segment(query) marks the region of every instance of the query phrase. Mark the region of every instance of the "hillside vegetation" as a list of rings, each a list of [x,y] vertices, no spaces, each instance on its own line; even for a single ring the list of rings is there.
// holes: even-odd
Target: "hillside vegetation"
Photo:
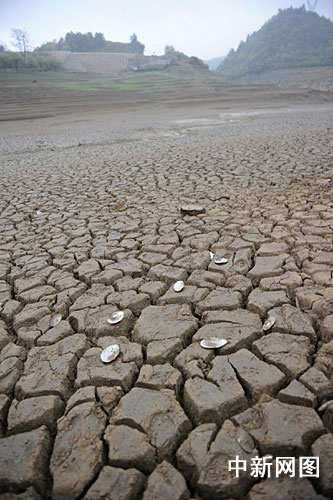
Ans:
[[[285,68],[319,66],[333,66],[333,22],[329,19],[314,12],[308,12],[304,6],[298,8],[289,8],[281,10],[262,26],[260,30],[248,36],[246,42],[242,41],[236,52],[232,49],[216,70],[229,79],[236,79],[250,73],[260,73],[266,70],[272,70]]]
[[[80,32],[75,33],[71,32],[66,33],[65,38],[61,38],[57,41],[48,42],[43,44],[35,50],[38,52],[61,51],[82,52],[98,52],[121,53],[126,53],[143,54],[145,46],[139,42],[135,33],[132,34],[130,38],[130,43],[115,42],[106,40],[101,32],[94,35],[90,32],[84,34]]]

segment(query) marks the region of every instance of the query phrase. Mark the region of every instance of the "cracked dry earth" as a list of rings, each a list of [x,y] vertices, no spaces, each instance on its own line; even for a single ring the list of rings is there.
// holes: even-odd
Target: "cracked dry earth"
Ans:
[[[9,153],[1,163],[0,344],[0,499],[168,500],[203,499],[332,499],[333,405],[319,412],[320,405],[333,398],[333,227],[331,111],[320,108],[213,127],[193,127],[174,136],[168,133],[133,141]],[[264,456],[320,456],[320,478],[254,478],[248,473],[228,472],[228,461],[238,455],[250,465],[251,457]],[[105,365],[99,360],[102,348],[117,342],[122,352],[115,362]],[[217,350],[202,350],[198,341],[208,336],[225,337],[229,344]],[[197,216],[181,215],[181,204],[200,202],[207,212]],[[124,320],[115,325],[107,324],[107,315],[119,309],[125,312]],[[271,330],[264,332],[262,326],[268,315],[277,318]],[[210,260],[210,250],[217,257],[228,257],[228,263],[220,266]],[[185,290],[176,294],[171,287],[178,280],[185,280]],[[58,311],[63,319],[51,328],[50,317]]]

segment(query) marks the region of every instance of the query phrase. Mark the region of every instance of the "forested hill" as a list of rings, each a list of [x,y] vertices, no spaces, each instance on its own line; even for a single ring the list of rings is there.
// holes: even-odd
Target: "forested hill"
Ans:
[[[58,41],[46,42],[34,50],[38,52],[60,51],[83,52],[98,52],[121,53],[128,53],[143,54],[145,46],[139,42],[135,32],[130,37],[130,42],[126,43],[109,41],[105,39],[103,33],[95,33],[94,36],[91,32],[85,33],[74,33],[71,31],[66,34],[64,38],[60,38]]]
[[[303,6],[299,8],[289,8],[281,10],[262,26],[260,30],[248,36],[246,42],[242,41],[239,45],[237,51],[231,50],[228,55],[221,63],[216,70],[229,79],[235,79],[250,73],[259,73],[266,70],[312,66],[333,66],[333,22],[329,19],[307,10]]]

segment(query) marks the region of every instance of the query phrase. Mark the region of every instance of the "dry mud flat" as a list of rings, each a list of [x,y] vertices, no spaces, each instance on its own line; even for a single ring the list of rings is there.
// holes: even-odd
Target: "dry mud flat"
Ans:
[[[74,123],[56,133],[51,122],[16,122],[16,140],[12,126],[3,123],[1,172],[0,339],[0,499],[137,499],[152,500],[217,499],[320,499],[332,497],[333,405],[321,411],[320,406],[333,398],[333,292],[332,105],[257,114],[209,115],[184,108],[149,121],[143,109],[132,116],[132,133],[98,143],[101,126],[92,120],[78,129]],[[252,458],[269,454],[273,457],[294,457],[319,456],[321,477],[313,479],[282,475],[279,479],[251,476],[249,470],[237,479],[227,466],[237,455],[250,466]],[[229,343],[216,351],[200,348],[200,340],[208,336],[224,337]],[[120,347],[120,356],[110,364],[100,362],[101,349],[116,342]],[[201,203],[207,212],[196,216],[182,215],[179,210],[184,203]],[[108,314],[123,309],[125,318],[114,326],[107,322]],[[126,126],[120,120],[108,125],[121,135]],[[267,316],[276,317],[272,329],[262,331]],[[177,294],[172,288],[176,280],[184,280],[185,288]],[[210,252],[229,261],[221,266],[210,259]],[[61,313],[62,320],[53,327],[49,324],[54,313]],[[75,146],[82,135],[83,146]]]

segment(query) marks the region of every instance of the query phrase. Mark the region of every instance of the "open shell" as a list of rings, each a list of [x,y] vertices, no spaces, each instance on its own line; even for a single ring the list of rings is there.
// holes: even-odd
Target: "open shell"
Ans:
[[[120,352],[120,348],[119,345],[115,344],[113,344],[104,349],[101,354],[101,361],[104,363],[109,363],[115,360],[118,356]]]
[[[216,349],[222,347],[228,343],[228,341],[224,339],[216,337],[208,337],[200,341],[201,348],[202,347],[208,349]]]
[[[110,324],[116,324],[122,321],[124,317],[124,312],[122,311],[116,311],[108,316],[107,321]]]
[[[254,442],[252,438],[243,428],[239,427],[237,430],[236,437],[238,443],[243,450],[248,453],[252,453],[253,450],[255,446]]]
[[[215,264],[219,265],[228,263],[228,259],[226,258],[221,258],[216,260],[215,259]]]
[[[185,286],[183,281],[179,281],[175,282],[175,283],[173,287],[173,289],[175,292],[179,292],[183,290],[184,286]]]
[[[51,327],[55,327],[58,323],[59,324],[62,319],[62,315],[60,313],[56,313],[52,315],[50,319],[50,325]]]
[[[263,330],[265,331],[270,330],[275,323],[276,320],[274,316],[267,318],[264,324],[263,325]]]

